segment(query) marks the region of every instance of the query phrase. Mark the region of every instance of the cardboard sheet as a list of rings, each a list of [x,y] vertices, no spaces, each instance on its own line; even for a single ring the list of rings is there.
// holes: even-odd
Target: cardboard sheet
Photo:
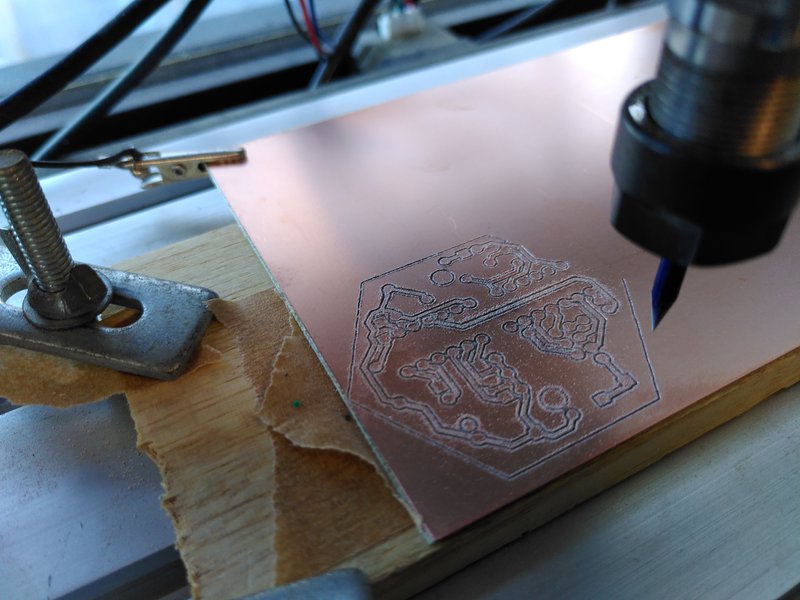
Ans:
[[[98,401],[126,391],[149,387],[157,383],[152,380],[70,360],[14,347],[0,346],[0,371],[3,375],[0,384],[0,396],[19,406],[26,405],[44,405],[60,408],[65,408]],[[187,370],[188,373],[220,360],[220,353],[209,345],[203,344]]]
[[[655,335],[649,331],[649,292],[658,261],[623,239],[608,225],[613,182],[608,164],[617,112],[624,95],[654,72],[661,35],[659,28],[645,28],[318,125],[247,144],[248,164],[213,173],[334,381],[432,540],[441,539],[611,450],[798,346],[800,282],[791,276],[800,246],[800,226],[795,218],[779,249],[768,257],[727,268],[689,271],[681,298]]]
[[[236,337],[244,368],[260,398],[253,406],[275,448],[274,464],[275,486],[272,498],[275,518],[274,548],[276,583],[280,584],[315,575],[337,566],[350,557],[413,526],[411,520],[378,467],[372,452],[299,329],[290,320],[277,293],[265,292],[236,303],[214,302],[215,314]],[[266,309],[272,314],[283,313],[286,321],[277,326],[275,322],[266,334],[260,316]],[[277,354],[272,347],[281,334],[285,333]],[[269,386],[265,385],[265,374],[269,375]]]
[[[354,455],[372,466],[377,472],[381,473],[375,456],[312,350],[293,320],[291,334],[285,337],[272,369],[269,387],[256,408],[256,412],[270,429],[284,436],[294,445],[309,448],[336,450]]]
[[[400,532],[414,528],[407,511],[393,495],[390,487],[371,464],[346,452],[295,446],[283,435],[273,434],[276,456],[276,486],[274,497],[277,526],[275,537],[277,583],[281,584],[316,575],[341,566],[351,558]]]

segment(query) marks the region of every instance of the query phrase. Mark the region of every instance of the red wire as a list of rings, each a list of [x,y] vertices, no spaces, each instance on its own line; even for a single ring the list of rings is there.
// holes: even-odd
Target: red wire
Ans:
[[[299,2],[309,37],[314,48],[320,55],[324,54],[320,43],[313,26],[305,0],[297,0]]]

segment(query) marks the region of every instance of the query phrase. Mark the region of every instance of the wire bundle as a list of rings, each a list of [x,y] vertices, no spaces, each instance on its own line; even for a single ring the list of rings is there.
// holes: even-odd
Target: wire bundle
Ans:
[[[135,87],[160,64],[163,59],[175,46],[197,20],[212,0],[190,0],[177,19],[147,51],[116,80],[112,82],[81,112],[47,140],[31,157],[35,160],[43,159],[53,155],[62,146],[72,139],[73,140],[93,122],[107,117],[111,110]]]
[[[169,0],[134,0],[113,19],[72,52],[43,73],[17,91],[0,101],[0,130],[28,114],[64,88],[104,56],[116,46]]]
[[[298,34],[305,40],[312,45],[318,56],[322,58],[327,56],[331,53],[329,44],[322,32],[320,28],[317,16],[315,0],[297,0],[303,16],[305,27],[301,26],[292,7],[290,0],[284,0],[284,4],[291,21]]]
[[[0,130],[26,115],[55,95],[87,70],[126,38],[169,0],[134,0],[113,19],[68,55],[19,90],[0,101]],[[159,64],[191,27],[212,0],[189,0],[179,17],[144,55],[126,70],[122,76],[110,84],[76,117],[44,143],[34,155],[34,159],[42,159],[54,154],[62,146],[99,119],[105,118],[115,106]]]
[[[74,50],[53,66],[14,93],[0,100],[0,131],[31,112],[58,93],[106,55],[170,0],[132,0],[120,13]],[[89,105],[61,129],[54,134],[34,153],[33,159],[40,160],[53,156],[67,143],[75,143],[77,137],[97,121],[106,118],[121,100],[161,63],[197,20],[212,0],[187,0],[184,10],[176,20],[146,52],[117,79],[109,84]],[[305,24],[305,29],[300,25],[288,0],[283,0],[296,31],[313,46],[321,61],[332,74],[352,45],[354,35],[346,29],[343,41],[332,48],[319,27],[315,0],[298,0]],[[372,6],[367,14],[360,7],[355,11],[360,29],[378,0],[361,2]]]
[[[103,57],[170,0],[132,0],[129,5],[97,32],[56,64],[19,90],[0,101],[0,130],[26,115],[59,92]],[[184,10],[176,20],[147,51],[116,80],[110,83],[83,111],[43,144],[32,158],[39,160],[51,156],[98,120],[106,118],[115,106],[163,60],[192,26],[212,0],[187,0]],[[301,25],[296,16],[290,0],[283,1],[296,32],[313,47],[320,61],[310,83],[312,89],[329,82],[337,70],[348,57],[357,37],[382,0],[361,0],[351,15],[339,29],[333,44],[328,41],[319,27],[315,0],[297,0],[305,26]],[[569,4],[571,0],[543,0],[477,37],[476,41],[490,41],[522,25],[542,20],[555,10]],[[417,6],[416,0],[393,0],[396,6]]]
[[[545,19],[556,10],[574,3],[574,0],[542,0],[531,7],[520,11],[507,20],[479,35],[474,40],[478,42],[487,42],[492,41],[505,34],[523,25],[532,25]]]

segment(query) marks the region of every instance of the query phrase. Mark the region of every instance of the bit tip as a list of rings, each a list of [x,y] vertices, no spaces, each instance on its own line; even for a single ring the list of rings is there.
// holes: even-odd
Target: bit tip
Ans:
[[[687,266],[674,263],[666,258],[662,258],[656,276],[652,289],[651,295],[652,311],[652,329],[655,330],[674,303],[678,296],[687,270]]]

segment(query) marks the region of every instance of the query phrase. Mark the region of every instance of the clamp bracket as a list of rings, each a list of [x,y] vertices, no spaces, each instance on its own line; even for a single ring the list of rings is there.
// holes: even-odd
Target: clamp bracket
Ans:
[[[111,304],[139,311],[138,318],[134,322],[118,327],[104,326],[101,320],[64,330],[49,330],[36,327],[27,320],[21,308],[8,304],[9,297],[27,288],[27,278],[8,249],[0,244],[0,343],[47,353],[151,378],[166,380],[174,379],[184,372],[199,345],[213,315],[206,304],[218,295],[208,289],[106,268],[92,267],[110,282],[112,290]]]

